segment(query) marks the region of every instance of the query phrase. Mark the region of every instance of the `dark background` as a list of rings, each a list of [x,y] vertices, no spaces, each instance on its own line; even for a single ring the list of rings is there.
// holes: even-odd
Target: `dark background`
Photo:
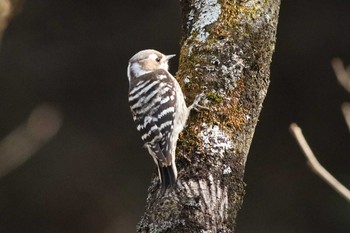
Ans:
[[[133,232],[144,210],[147,189],[154,166],[153,162],[144,149],[134,126],[127,102],[128,84],[126,74],[127,61],[137,51],[147,48],[154,48],[165,53],[179,53],[179,41],[181,37],[181,13],[178,1],[149,0],[129,1],[60,1],[32,0],[26,2],[22,11],[10,24],[3,39],[0,54],[0,135],[2,139],[24,121],[36,106],[46,103],[56,107],[65,119],[58,134],[25,163],[0,179],[0,233],[98,233]],[[337,82],[330,64],[331,57],[340,56],[346,64],[350,64],[350,0],[295,0],[282,2],[277,37],[277,42],[271,70],[271,84],[257,128],[247,163],[245,180],[247,187],[243,206],[238,218],[237,232],[250,233],[306,233],[343,233],[350,232],[350,205],[308,169],[303,155],[288,131],[289,124],[294,121],[301,126],[320,162],[346,186],[350,188],[350,136],[340,109],[341,103],[350,99],[350,95]],[[170,67],[173,74],[176,70],[177,62],[175,58]]]

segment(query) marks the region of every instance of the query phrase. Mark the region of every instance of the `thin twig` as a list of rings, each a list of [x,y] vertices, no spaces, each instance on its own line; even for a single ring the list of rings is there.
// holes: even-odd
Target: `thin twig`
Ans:
[[[45,104],[39,106],[33,110],[28,119],[25,123],[19,126],[3,139],[0,142],[0,178],[4,176],[24,163],[30,158],[44,145],[54,136],[56,135],[62,124],[62,115],[53,107]]]
[[[302,133],[301,129],[297,124],[293,123],[290,126],[290,130],[292,134],[296,139],[308,160],[308,164],[315,173],[319,176],[327,183],[336,191],[341,195],[349,202],[350,202],[350,191],[337,180],[319,163],[308,144]]]
[[[350,69],[349,67],[345,68],[343,63],[341,59],[339,58],[333,58],[331,62],[332,66],[339,83],[349,92],[350,92]]]
[[[345,68],[343,63],[341,59],[339,58],[333,58],[331,62],[332,66],[339,83],[343,86],[343,88],[350,92],[350,66],[349,66]],[[346,103],[345,102],[342,106],[342,111],[349,129],[350,131],[350,104]]]
[[[25,0],[0,0],[0,41],[1,43],[1,38],[11,18],[21,11],[24,1]]]
[[[350,129],[350,103],[343,103],[341,107],[343,114],[347,124],[349,131]]]

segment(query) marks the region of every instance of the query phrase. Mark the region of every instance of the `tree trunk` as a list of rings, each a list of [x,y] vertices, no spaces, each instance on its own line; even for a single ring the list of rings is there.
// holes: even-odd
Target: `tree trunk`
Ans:
[[[242,204],[245,185],[243,181],[246,160],[254,132],[266,93],[269,85],[270,65],[275,43],[280,0],[181,0],[183,15],[183,38],[181,44],[181,49],[179,70],[176,75],[188,99],[192,100],[197,94],[204,93],[206,97],[202,104],[210,109],[192,113],[186,129],[180,136],[177,149],[177,164],[179,172],[179,177],[175,188],[166,192],[164,196],[159,196],[159,181],[157,177],[153,178],[149,191],[145,213],[136,230],[140,232],[234,232],[235,219]]]

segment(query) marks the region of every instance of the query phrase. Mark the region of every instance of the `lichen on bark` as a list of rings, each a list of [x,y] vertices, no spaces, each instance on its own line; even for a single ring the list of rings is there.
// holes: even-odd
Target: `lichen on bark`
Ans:
[[[237,213],[242,204],[244,193],[244,184],[243,180],[245,164],[255,128],[269,84],[270,65],[275,43],[275,39],[280,1],[276,0],[219,0],[181,0],[183,15],[183,38],[181,44],[179,70],[176,75],[189,101],[193,99],[198,93],[204,93],[205,97],[202,104],[210,109],[192,113],[186,129],[180,136],[177,149],[177,164],[179,172],[179,176],[176,188],[167,192],[163,197],[157,196],[158,190],[157,177],[153,179],[147,200],[146,211],[138,227],[138,232],[233,232]]]

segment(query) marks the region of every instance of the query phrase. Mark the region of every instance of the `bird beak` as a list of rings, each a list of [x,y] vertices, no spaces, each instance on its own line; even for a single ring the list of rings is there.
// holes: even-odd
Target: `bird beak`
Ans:
[[[166,55],[165,57],[166,62],[167,61],[176,56],[176,54],[170,54],[172,55]]]

